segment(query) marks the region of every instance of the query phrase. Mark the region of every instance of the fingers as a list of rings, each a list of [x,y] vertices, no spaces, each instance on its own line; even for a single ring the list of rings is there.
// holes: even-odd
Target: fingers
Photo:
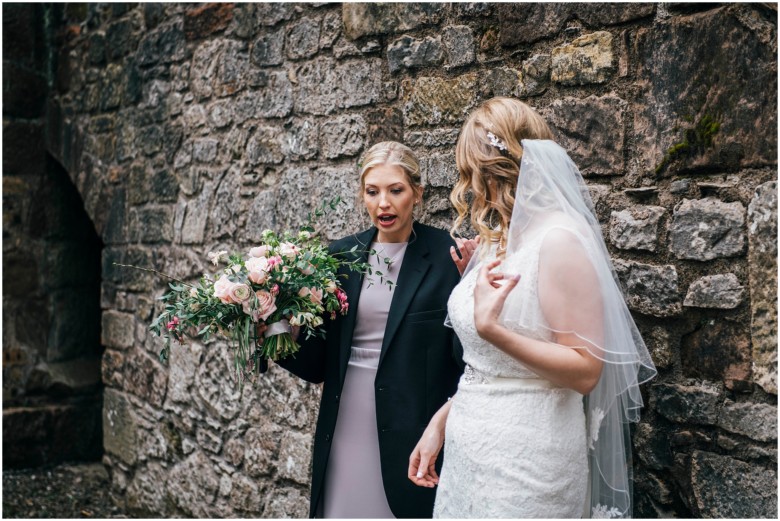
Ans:
[[[521,275],[517,274],[516,275],[512,275],[505,278],[505,281],[500,290],[504,298],[516,287],[519,282]]]
[[[439,479],[434,466],[432,473],[429,467],[430,455],[423,455],[417,447],[416,447],[411,456],[408,471],[408,477],[415,485],[428,488],[432,488],[438,483]]]

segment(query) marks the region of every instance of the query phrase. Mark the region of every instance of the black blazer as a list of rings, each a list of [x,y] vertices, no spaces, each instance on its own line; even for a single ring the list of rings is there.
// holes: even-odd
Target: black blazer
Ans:
[[[448,252],[454,242],[446,232],[415,222],[413,235],[406,250],[391,303],[375,381],[376,416],[383,483],[389,506],[397,518],[431,518],[436,490],[415,486],[407,477],[408,459],[433,414],[454,394],[463,368],[462,349],[452,329],[443,326],[449,294],[461,278]],[[349,278],[341,281],[349,303],[348,314],[326,322],[326,339],[313,338],[303,342],[295,358],[280,361],[279,365],[309,382],[324,383],[314,442],[310,517],[314,517],[322,497],[324,480],[339,407],[339,400],[347,369],[363,277],[349,271]],[[367,260],[367,251],[378,230],[373,227],[365,231],[336,241],[329,246],[332,253],[346,252],[356,245],[358,252],[350,255]]]

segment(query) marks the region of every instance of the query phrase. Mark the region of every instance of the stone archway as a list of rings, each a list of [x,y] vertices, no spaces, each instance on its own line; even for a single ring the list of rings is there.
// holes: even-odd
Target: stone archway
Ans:
[[[30,467],[68,461],[99,460],[103,453],[102,435],[101,328],[100,284],[102,243],[85,211],[81,197],[63,167],[45,150],[45,101],[47,94],[49,57],[46,51],[45,8],[34,4],[3,5],[4,42],[3,129],[3,465],[9,467]]]

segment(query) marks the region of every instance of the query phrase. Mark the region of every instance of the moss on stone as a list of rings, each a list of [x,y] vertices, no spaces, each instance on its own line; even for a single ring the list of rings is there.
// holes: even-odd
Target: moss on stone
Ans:
[[[674,160],[699,154],[712,147],[714,136],[719,132],[721,124],[717,117],[709,115],[704,115],[699,120],[692,128],[685,130],[683,141],[674,144],[668,149],[662,160],[655,169],[656,174],[660,174]],[[689,115],[682,118],[687,121],[693,120]]]

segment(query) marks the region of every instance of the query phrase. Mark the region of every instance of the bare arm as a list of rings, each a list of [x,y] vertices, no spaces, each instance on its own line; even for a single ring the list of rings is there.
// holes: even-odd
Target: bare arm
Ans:
[[[432,418],[418,443],[410,456],[409,462],[408,477],[415,485],[431,488],[438,484],[439,479],[435,467],[436,460],[443,445],[446,422],[453,400],[448,400]]]
[[[483,267],[479,274],[475,290],[475,325],[480,336],[506,353],[515,358],[537,374],[555,384],[585,394],[589,393],[598,382],[603,362],[591,353],[598,353],[603,335],[603,312],[597,275],[580,244],[567,232],[552,232],[540,254],[539,267],[539,295],[542,312],[554,332],[554,342],[547,342],[530,338],[510,330],[500,323],[499,317],[509,294],[520,280],[499,272],[489,273],[501,262],[495,261]],[[581,336],[575,335],[564,331],[577,331]]]

